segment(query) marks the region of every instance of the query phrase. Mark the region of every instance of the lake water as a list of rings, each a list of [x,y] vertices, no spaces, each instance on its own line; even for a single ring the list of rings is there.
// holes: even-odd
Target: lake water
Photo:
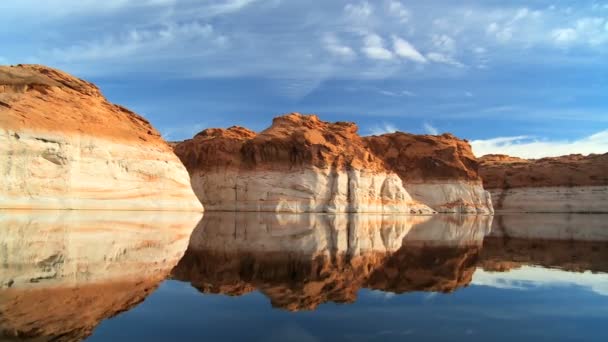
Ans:
[[[607,341],[608,330],[608,215],[542,215],[530,214],[497,216],[301,215],[246,213],[194,213],[46,211],[42,212],[0,212],[0,340],[173,341],[177,340],[240,341],[387,341],[428,340],[437,341]]]

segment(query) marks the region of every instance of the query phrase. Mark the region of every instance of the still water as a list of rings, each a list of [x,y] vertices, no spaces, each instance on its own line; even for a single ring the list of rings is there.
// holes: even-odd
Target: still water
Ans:
[[[0,340],[173,341],[177,340],[240,341],[402,341],[414,340],[463,341],[481,340],[504,341],[607,341],[608,333],[608,216],[594,215],[417,216],[347,215],[280,215],[256,213],[207,213],[202,217],[195,213],[49,211],[41,212],[0,212]]]

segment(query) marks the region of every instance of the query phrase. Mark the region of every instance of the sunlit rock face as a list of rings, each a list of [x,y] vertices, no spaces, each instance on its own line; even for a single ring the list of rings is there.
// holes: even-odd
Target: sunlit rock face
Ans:
[[[489,214],[494,213],[490,194],[483,188],[481,179],[478,173],[478,163],[473,153],[469,143],[450,134],[436,135],[417,135],[397,132],[378,136],[371,136],[363,138],[366,145],[374,154],[383,160],[390,170],[398,174],[403,182],[404,187],[414,200],[425,203],[438,212],[451,213],[466,213]]]
[[[312,215],[253,213],[208,213],[192,235],[187,253],[171,274],[177,279],[188,281],[202,292],[240,295],[257,289],[269,297],[273,306],[291,310],[311,310],[326,302],[353,302],[359,289],[370,288],[393,292],[403,292],[417,290],[450,291],[467,284],[473,271],[476,258],[485,234],[489,232],[491,221],[490,216],[468,217],[386,215]],[[427,258],[438,251],[438,257]]]
[[[66,341],[79,340],[89,335],[102,320],[128,309],[139,303],[157,287],[182,256],[187,246],[189,236],[202,214],[198,213],[150,212],[28,211],[8,212],[0,211],[0,337],[24,338]]]
[[[333,123],[322,121],[315,115],[292,113],[274,119],[272,125],[259,134],[242,127],[232,127],[228,129],[206,129],[194,137],[175,146],[174,150],[189,171],[193,189],[207,210],[285,212],[292,213],[315,212],[338,213],[344,212],[361,213],[433,213],[432,209],[425,204],[413,199],[405,189],[398,175],[386,168],[383,161],[368,150],[357,132],[358,128],[354,123],[340,122]]]
[[[501,215],[494,218],[492,233],[485,237],[480,260],[480,267],[487,271],[507,271],[525,266],[541,266],[547,268],[557,268],[568,271],[581,272],[585,271],[600,272],[608,272],[608,222],[603,215],[577,214],[526,214],[524,215]]]
[[[202,207],[192,190],[187,172],[170,147],[144,118],[123,107],[109,103],[95,85],[54,69],[37,65],[19,65],[10,67],[0,66],[0,175],[0,208],[25,209],[109,209],[132,210],[193,210],[202,211]]]
[[[570,212],[581,213],[608,213],[608,154],[592,156],[572,155],[550,158],[536,159],[524,159],[502,155],[488,155],[480,158],[480,173],[484,182],[484,187],[490,191],[495,209],[499,212],[523,212],[566,213]]]

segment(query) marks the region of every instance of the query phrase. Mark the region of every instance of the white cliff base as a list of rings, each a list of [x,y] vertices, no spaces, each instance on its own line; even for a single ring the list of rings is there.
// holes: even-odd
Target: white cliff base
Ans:
[[[218,211],[254,211],[300,213],[311,212],[335,213],[339,212],[368,213],[398,213],[429,214],[434,211],[427,206],[414,200],[403,187],[400,179],[396,174],[376,173],[356,170],[344,171],[334,171],[327,169],[310,168],[287,172],[271,171],[249,171],[227,170],[215,172],[195,172],[191,178],[192,187],[207,210]]]
[[[461,181],[455,181],[451,182],[408,183],[404,185],[405,189],[409,192],[413,199],[427,205],[437,212],[446,213],[487,214],[494,214],[491,197],[489,192],[485,191],[480,183],[476,183]]]
[[[187,172],[179,160],[170,150],[150,144],[123,143],[85,135],[21,130],[17,132],[0,129],[0,208],[25,209],[86,209],[141,210],[191,210],[202,211],[202,206],[193,195]]]
[[[608,213],[608,186],[576,186],[572,187],[534,187],[503,189],[489,189],[496,211],[501,213],[516,212],[561,213]]]

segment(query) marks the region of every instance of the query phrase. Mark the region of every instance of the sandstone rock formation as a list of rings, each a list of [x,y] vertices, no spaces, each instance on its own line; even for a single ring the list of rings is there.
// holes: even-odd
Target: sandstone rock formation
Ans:
[[[433,211],[425,205],[414,201],[404,189],[398,176],[384,167],[382,161],[367,150],[357,132],[357,125],[342,122],[334,123],[322,122],[317,116],[294,113],[275,118],[271,127],[258,134],[242,127],[232,127],[228,129],[207,129],[176,146],[175,151],[189,171],[194,190],[207,210],[291,212],[396,212],[429,213]]]
[[[61,341],[78,341],[88,336],[101,321],[137,305],[156,288],[182,256],[188,244],[188,237],[201,217],[200,213],[147,212],[55,211],[19,211],[11,213],[0,212],[0,225],[2,229],[0,236],[0,339],[9,338]]]
[[[195,192],[207,210],[293,212],[334,212],[429,213],[433,211],[477,213],[492,213],[492,208],[488,193],[483,191],[476,169],[477,164],[468,144],[449,135],[436,137],[399,134],[365,138],[358,136],[356,124],[343,122],[330,123],[319,120],[318,116],[293,113],[273,119],[272,126],[258,134],[243,127],[233,127],[226,129],[206,129],[190,139],[176,145],[174,149],[189,171]]]
[[[156,130],[143,118],[123,107],[109,103],[94,85],[57,70],[37,65],[20,65],[10,67],[0,66],[0,175],[0,208],[41,209],[60,209],[203,210],[192,191],[187,172]]]
[[[212,213],[208,212],[192,235],[186,254],[172,272],[173,278],[191,282],[193,286],[205,293],[219,293],[236,296],[257,290],[269,297],[273,306],[293,311],[314,309],[319,305],[328,301],[346,303],[355,301],[359,289],[366,288],[399,293],[410,291],[432,291],[449,292],[468,284],[475,269],[477,257],[484,236],[489,232],[492,216],[428,216],[343,214],[339,215],[309,215],[254,213]]]
[[[465,213],[479,213],[486,214],[493,213],[493,209],[490,194],[483,188],[481,179],[478,173],[478,163],[468,142],[457,138],[451,134],[435,135],[417,135],[397,132],[378,136],[364,137],[364,141],[371,151],[385,161],[389,169],[397,173],[402,180],[405,188],[414,200],[427,204],[438,212]]]
[[[571,155],[559,157],[529,160],[501,155],[487,155],[480,158],[480,174],[484,182],[484,187],[490,191],[496,211],[504,212],[608,212],[608,153],[601,155]]]

